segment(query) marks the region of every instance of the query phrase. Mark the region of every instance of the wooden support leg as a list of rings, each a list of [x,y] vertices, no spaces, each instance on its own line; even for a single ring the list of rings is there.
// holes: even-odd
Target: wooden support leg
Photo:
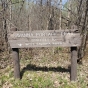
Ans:
[[[76,81],[77,79],[77,61],[78,57],[77,52],[77,47],[71,47],[71,67],[70,80],[72,81]]]
[[[20,65],[19,54],[19,50],[20,49],[16,48],[11,49],[13,50],[12,55],[13,53],[13,58],[14,70],[14,75],[15,79],[20,79]]]

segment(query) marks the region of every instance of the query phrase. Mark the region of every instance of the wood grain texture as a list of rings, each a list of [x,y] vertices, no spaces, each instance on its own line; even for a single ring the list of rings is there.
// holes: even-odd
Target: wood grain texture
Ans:
[[[45,30],[41,31],[43,30],[39,30],[37,31],[29,31],[31,32],[27,31],[12,31],[8,33],[8,38],[11,48],[22,48],[37,47],[59,47],[57,46],[64,47],[79,46],[80,46],[81,42],[81,38],[80,33],[75,33],[74,31],[64,30]]]
[[[71,47],[71,67],[70,80],[72,81],[76,81],[77,79],[77,61],[78,57],[77,52],[77,47]]]
[[[14,52],[12,52],[13,58],[14,71],[14,78],[16,79],[20,79],[20,66],[19,53],[19,49],[15,48],[11,50]]]

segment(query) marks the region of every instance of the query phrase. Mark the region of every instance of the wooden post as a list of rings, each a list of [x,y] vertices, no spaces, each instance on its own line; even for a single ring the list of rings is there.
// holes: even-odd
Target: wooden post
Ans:
[[[20,79],[20,66],[19,53],[19,49],[17,48],[12,48],[12,55],[13,59],[14,71],[14,75],[15,79]],[[15,27],[11,28],[11,31],[17,31],[17,28],[13,28]]]
[[[77,79],[77,57],[78,59],[77,51],[77,47],[71,47],[71,67],[70,80],[72,81],[76,81]]]
[[[15,79],[20,79],[20,67],[19,54],[19,50],[20,49],[16,48],[11,49],[13,50],[12,55],[13,53],[13,58],[14,70],[14,75]]]

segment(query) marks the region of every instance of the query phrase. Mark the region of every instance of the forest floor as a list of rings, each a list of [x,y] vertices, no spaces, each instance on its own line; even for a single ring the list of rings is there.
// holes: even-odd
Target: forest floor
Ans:
[[[13,62],[11,57],[11,53],[9,56],[6,52],[1,53],[0,58],[0,88],[88,88],[88,53],[88,46],[86,49],[86,53],[84,57],[82,63],[83,61],[82,65],[79,65],[78,63],[77,70],[77,81],[73,82],[70,82],[70,70],[69,65],[71,64],[70,59],[70,53],[68,48],[38,48],[26,50],[24,49],[22,50],[21,48],[20,53],[20,57],[21,73],[22,79],[20,80],[15,80],[13,74]],[[53,52],[56,51],[57,51],[58,49],[58,52]]]

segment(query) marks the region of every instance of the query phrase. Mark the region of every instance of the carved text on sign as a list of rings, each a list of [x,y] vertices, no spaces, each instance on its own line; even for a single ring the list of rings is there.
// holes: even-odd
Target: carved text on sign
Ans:
[[[69,29],[68,31],[60,30],[49,30],[45,31],[47,30],[43,31],[41,30],[39,31],[30,31],[32,32],[28,31],[15,31],[15,32],[13,31],[8,34],[8,39],[11,47],[14,48],[21,48],[36,47],[54,47],[61,46],[65,47],[76,46],[80,46],[81,42],[81,38],[80,33],[69,32]]]

